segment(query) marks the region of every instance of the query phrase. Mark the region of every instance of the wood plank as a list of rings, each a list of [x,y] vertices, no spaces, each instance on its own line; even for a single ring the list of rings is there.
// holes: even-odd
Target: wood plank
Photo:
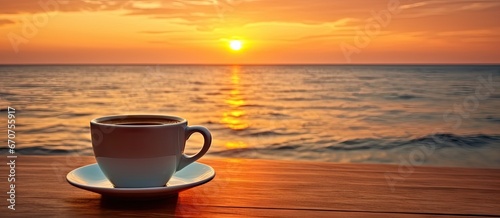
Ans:
[[[288,216],[292,217],[305,216],[323,217],[340,216],[405,216],[409,217],[420,216],[500,216],[500,169],[481,169],[438,167],[414,167],[412,173],[405,174],[392,191],[385,178],[385,174],[398,175],[398,165],[320,163],[320,162],[204,158],[201,161],[214,167],[217,173],[216,178],[207,184],[180,193],[178,197],[159,201],[131,202],[111,200],[94,193],[75,188],[65,181],[65,175],[74,168],[96,162],[92,156],[20,156],[17,161],[16,170],[16,212],[8,211],[6,200],[1,201],[0,217],[16,215],[21,216],[40,214],[51,215],[62,214],[70,216],[95,215],[160,215],[213,216],[222,215],[231,217],[252,216]],[[8,190],[6,178],[0,179],[0,190]],[[0,175],[9,175],[3,166],[0,170]]]

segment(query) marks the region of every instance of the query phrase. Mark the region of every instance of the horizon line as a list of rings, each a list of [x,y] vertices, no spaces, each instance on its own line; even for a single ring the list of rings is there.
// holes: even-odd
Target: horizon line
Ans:
[[[406,66],[443,66],[447,65],[466,66],[491,66],[500,65],[500,61],[499,63],[248,63],[244,64],[236,63],[171,63],[0,63],[0,66],[100,66],[115,66],[119,65],[126,66],[141,66],[162,65],[169,66],[167,65],[176,66]]]

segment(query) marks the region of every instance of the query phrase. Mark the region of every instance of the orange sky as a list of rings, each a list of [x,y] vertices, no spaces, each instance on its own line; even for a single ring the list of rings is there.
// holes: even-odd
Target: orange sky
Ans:
[[[355,0],[345,1],[323,0],[145,0],[141,1],[111,0],[0,0],[0,64],[39,63],[188,63],[210,64],[227,63],[253,64],[344,63],[500,63],[500,0]],[[227,44],[230,39],[241,39],[245,45],[241,51],[231,51]]]

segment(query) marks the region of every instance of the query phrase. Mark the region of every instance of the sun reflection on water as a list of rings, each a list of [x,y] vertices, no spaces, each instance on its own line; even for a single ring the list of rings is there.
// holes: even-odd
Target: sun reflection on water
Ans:
[[[240,74],[240,66],[233,66],[231,70],[231,89],[228,96],[226,97],[225,102],[229,107],[229,110],[224,112],[221,121],[221,123],[225,125],[231,129],[236,131],[240,131],[248,128],[250,126],[245,118],[246,113],[242,106],[246,103],[241,93]],[[247,143],[240,141],[228,141],[225,145],[227,149],[245,148],[247,147]]]
[[[236,149],[247,148],[248,146],[245,142],[239,141],[229,141],[225,143],[225,147],[228,149]]]
[[[229,107],[229,111],[224,112],[222,117],[221,123],[234,130],[243,130],[249,127],[248,122],[244,118],[246,112],[242,107],[246,102],[241,94],[240,75],[240,66],[233,66],[231,73],[231,89],[228,96],[225,100]]]

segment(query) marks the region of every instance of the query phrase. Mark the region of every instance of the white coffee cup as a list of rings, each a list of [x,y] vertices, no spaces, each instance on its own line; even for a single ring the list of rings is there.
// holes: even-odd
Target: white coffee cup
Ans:
[[[116,188],[134,188],[157,187],[165,186],[176,171],[180,170],[191,163],[197,160],[205,154],[210,147],[212,139],[210,133],[205,127],[199,126],[188,126],[186,119],[174,116],[162,115],[117,115],[115,116],[107,116],[94,119],[90,122],[93,150],[98,164],[104,174]],[[202,149],[196,154],[192,156],[184,155],[185,143],[194,132],[198,132],[204,137],[204,143]]]

